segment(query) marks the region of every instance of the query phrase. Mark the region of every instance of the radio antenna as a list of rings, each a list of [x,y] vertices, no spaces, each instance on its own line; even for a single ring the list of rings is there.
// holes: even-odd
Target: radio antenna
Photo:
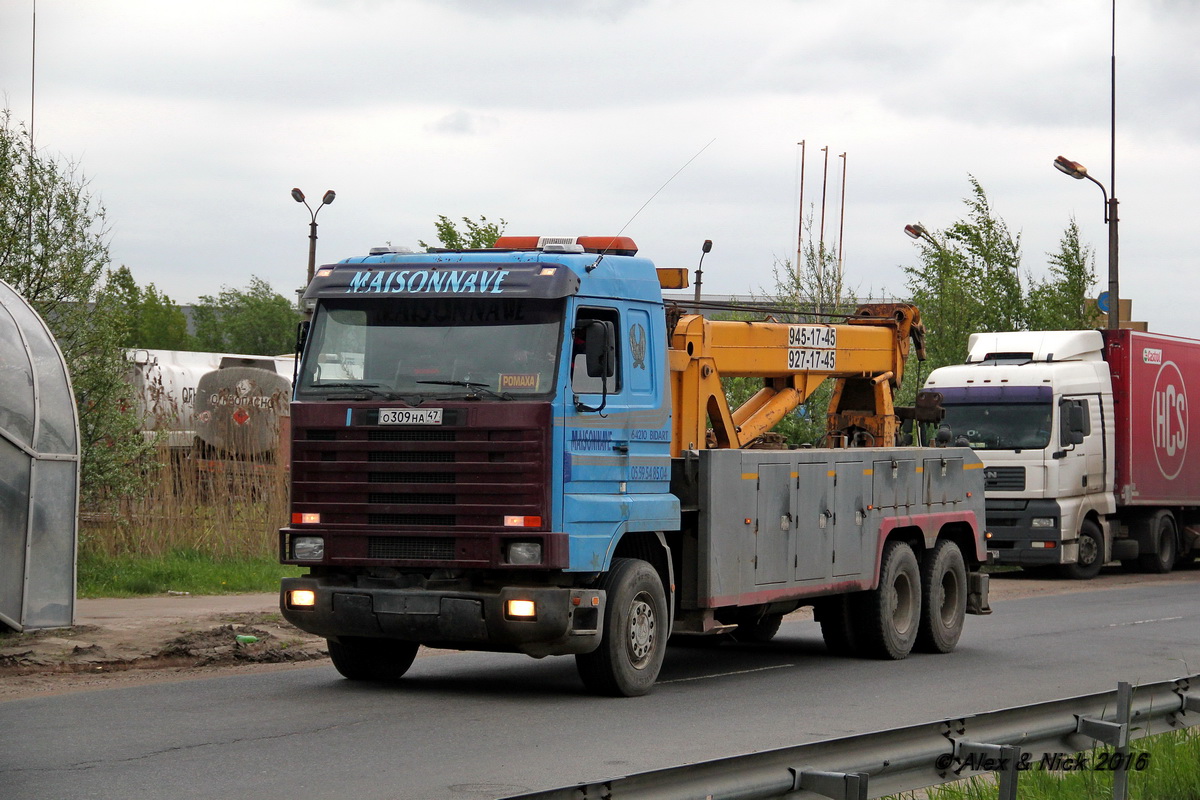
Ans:
[[[636,218],[672,181],[710,146],[717,139],[714,137],[664,182],[624,225],[617,234],[619,237],[624,231]]]
[[[593,263],[586,268],[588,272],[596,268],[615,242],[636,218],[675,178],[704,152],[716,140],[715,136],[698,151],[661,185],[629,219],[612,239],[612,243],[601,252]]]

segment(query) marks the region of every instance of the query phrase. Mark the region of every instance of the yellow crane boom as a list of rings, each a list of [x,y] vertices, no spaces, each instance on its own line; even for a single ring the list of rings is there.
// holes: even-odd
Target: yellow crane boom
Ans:
[[[691,449],[745,447],[772,429],[829,378],[836,381],[828,413],[829,446],[895,446],[899,425],[892,399],[903,376],[904,364],[912,341],[923,361],[923,330],[918,309],[911,304],[873,304],[862,306],[842,324],[716,321],[694,314],[680,316],[671,335],[669,356],[674,421],[672,455]],[[762,377],[763,388],[737,409],[730,409],[721,382],[722,377]]]

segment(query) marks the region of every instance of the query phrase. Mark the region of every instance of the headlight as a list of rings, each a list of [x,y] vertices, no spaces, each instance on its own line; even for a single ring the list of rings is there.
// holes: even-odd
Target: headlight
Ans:
[[[506,563],[516,565],[523,565],[540,564],[542,560],[542,546],[540,542],[522,542],[518,541],[508,543],[506,551]]]
[[[294,536],[292,540],[292,557],[297,560],[312,561],[321,561],[324,557],[324,542],[322,537],[316,536]]]
[[[1036,517],[1032,519],[1032,527],[1036,529],[1050,529],[1057,528],[1058,526],[1057,518],[1049,517]]]

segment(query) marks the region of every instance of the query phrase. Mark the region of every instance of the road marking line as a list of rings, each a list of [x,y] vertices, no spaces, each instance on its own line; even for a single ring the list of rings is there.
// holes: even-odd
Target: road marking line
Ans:
[[[1129,622],[1109,624],[1107,627],[1116,627],[1136,625],[1159,622],[1174,621],[1184,619],[1184,616],[1172,617],[1155,619],[1141,620]]]
[[[682,682],[688,682],[721,677],[754,673],[776,669],[795,667],[794,663],[774,666],[744,670],[686,678],[675,679],[657,682],[659,685]]]

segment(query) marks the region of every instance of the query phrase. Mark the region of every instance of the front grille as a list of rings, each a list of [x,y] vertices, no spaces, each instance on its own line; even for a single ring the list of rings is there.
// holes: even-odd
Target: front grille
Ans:
[[[384,452],[370,452],[367,460],[372,463],[452,463],[454,458],[452,453],[440,453]]]
[[[985,490],[1000,491],[1024,491],[1026,483],[1025,468],[1021,466],[1003,466],[999,467],[986,467],[984,471],[985,479]]]
[[[452,526],[456,523],[454,515],[438,514],[395,514],[377,513],[368,515],[368,525],[408,526]]]
[[[402,504],[435,505],[444,505],[453,504],[455,500],[454,495],[446,494],[422,493],[403,494],[399,493],[370,493],[368,497],[368,503],[386,505]]]
[[[456,437],[456,432],[452,430],[403,429],[386,429],[382,430],[368,430],[368,441],[454,441]]]
[[[344,405],[293,403],[292,510],[297,513],[320,513],[321,524],[328,528],[327,551],[331,558],[363,558],[361,535],[383,538],[384,528],[401,540],[409,535],[420,537],[422,528],[450,534],[461,543],[474,536],[493,536],[504,529],[504,516],[539,516],[550,521],[550,439],[554,425],[550,403],[514,402],[473,404],[468,408],[445,406],[442,425],[398,427],[374,425],[373,408],[366,403],[352,409],[349,418]],[[461,549],[446,556],[446,561],[464,560]]]
[[[369,537],[368,542],[368,557],[374,559],[441,560],[450,560],[454,557],[455,544],[452,538],[417,537]]]
[[[396,483],[413,483],[446,484],[455,482],[455,475],[451,473],[382,473],[370,472],[368,476],[368,482],[377,484]]]

